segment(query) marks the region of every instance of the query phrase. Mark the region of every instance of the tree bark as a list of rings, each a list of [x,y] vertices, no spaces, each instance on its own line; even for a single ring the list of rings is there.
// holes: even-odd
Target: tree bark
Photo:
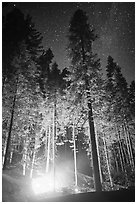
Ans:
[[[55,115],[56,105],[54,102],[53,107],[53,129],[52,142],[53,148],[52,146],[53,150],[53,186],[55,192],[55,145],[56,131],[56,127],[55,123],[56,125],[55,120],[56,116]]]
[[[75,185],[77,188],[77,166],[76,153],[76,149],[75,136],[75,130],[74,119],[73,122],[73,135],[74,149],[74,169],[75,181]]]
[[[7,141],[7,137],[6,137],[4,146],[2,159],[2,164],[4,164],[5,157],[6,149]]]
[[[32,178],[34,167],[35,160],[36,152],[36,147],[34,147],[34,149],[32,161],[31,169],[30,174],[30,178]]]
[[[92,149],[92,153],[93,165],[93,169],[95,181],[95,187],[96,191],[102,191],[102,187],[100,177],[99,169],[98,158],[97,151],[96,140],[95,136],[94,123],[93,117],[92,106],[90,101],[88,98],[88,109],[89,107],[88,116],[89,121],[90,137]]]
[[[124,124],[125,130],[127,134],[127,141],[129,146],[129,150],[131,162],[133,169],[135,168],[135,162],[134,158],[133,153],[132,141],[131,141],[129,129],[127,123],[125,122]]]
[[[128,180],[127,171],[125,167],[125,163],[124,154],[121,142],[121,138],[120,131],[117,126],[116,129],[118,137],[119,145],[121,154],[122,158],[121,156],[123,165],[123,170],[125,173],[125,178],[128,183]]]
[[[8,164],[8,157],[10,145],[11,139],[11,135],[13,123],[15,109],[16,97],[17,91],[18,77],[17,77],[16,81],[16,85],[14,95],[12,109],[11,113],[11,117],[9,129],[7,141],[6,149],[4,162],[3,166],[3,170],[5,170]]]
[[[103,137],[102,137],[104,145],[104,149],[106,160],[108,172],[110,183],[112,190],[113,188],[113,184],[110,170],[109,158],[108,157],[107,146],[106,141],[104,136],[104,132],[103,134]]]
[[[49,163],[50,149],[50,138],[51,134],[50,129],[50,124],[48,130],[49,128],[49,130],[47,134],[48,136],[48,148],[47,146],[48,150],[47,148],[47,154],[46,167],[46,173],[48,173],[49,169]]]
[[[101,184],[103,183],[103,180],[101,166],[100,157],[99,148],[98,137],[97,132],[95,132],[96,138],[95,136],[96,141],[97,151],[98,158],[99,172]],[[96,127],[96,126],[95,125],[95,127]]]

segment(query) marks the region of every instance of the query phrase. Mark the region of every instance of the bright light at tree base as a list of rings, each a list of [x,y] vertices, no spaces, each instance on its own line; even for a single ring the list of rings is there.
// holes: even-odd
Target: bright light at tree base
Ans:
[[[63,182],[62,184],[61,178],[60,180],[57,176],[55,179],[55,180],[54,182],[53,175],[51,174],[47,174],[41,177],[33,178],[32,181],[32,188],[34,192],[34,193],[38,195],[39,194],[47,193],[55,191],[59,191],[63,186]]]
[[[48,192],[50,192],[54,191],[54,184],[53,179],[50,178],[48,174],[47,176],[46,176],[35,178],[32,179],[32,188],[35,194],[40,194]]]

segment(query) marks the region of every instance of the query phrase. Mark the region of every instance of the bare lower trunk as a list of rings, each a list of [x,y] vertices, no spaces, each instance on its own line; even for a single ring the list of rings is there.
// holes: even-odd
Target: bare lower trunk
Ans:
[[[4,164],[5,157],[6,149],[7,142],[7,138],[6,137],[5,142],[3,152],[2,160],[2,164]]]
[[[10,125],[8,135],[6,147],[5,155],[4,160],[3,169],[7,169],[6,168],[8,164],[8,159],[9,149],[11,141],[11,135],[13,123],[14,115],[15,107],[16,95],[15,93],[14,97],[12,109],[11,116]]]
[[[52,143],[53,147],[52,145],[53,151],[53,186],[55,192],[55,140],[56,134],[55,136],[56,132],[55,121],[55,102],[53,105],[53,130],[52,139]]]
[[[34,146],[34,149],[32,161],[30,173],[30,178],[32,178],[34,168],[35,158],[36,154],[36,150]]]
[[[49,125],[47,134],[48,138],[47,139],[48,143],[47,150],[47,154],[46,167],[46,173],[48,173],[49,169],[49,163],[50,149],[50,141],[51,139],[50,138],[51,134],[50,129],[50,125]]]
[[[106,141],[104,136],[104,132],[103,134],[103,137],[102,137],[104,145],[103,144],[104,148],[104,151],[106,159],[107,167],[109,178],[111,187],[113,190],[113,184],[110,170],[110,165],[107,151],[107,146]]]
[[[120,150],[121,154],[121,157],[123,165],[123,170],[125,173],[125,178],[128,183],[127,171],[125,167],[125,163],[124,154],[123,148],[121,143],[121,139],[120,130],[119,131],[118,127],[116,127],[118,137]]]
[[[100,177],[99,167],[98,156],[97,151],[96,140],[95,136],[96,137],[95,135],[94,124],[93,116],[92,107],[90,100],[88,102],[88,109],[89,107],[88,116],[89,122],[90,136],[90,140],[92,148],[92,153],[93,165],[93,169],[95,181],[95,187],[96,191],[102,191],[102,189]]]
[[[12,161],[13,155],[13,150],[11,150],[10,154],[10,158],[9,162],[11,165]]]
[[[98,162],[99,168],[100,178],[101,184],[103,181],[101,168],[100,156],[99,149],[98,136],[96,132],[96,140],[97,148]]]
[[[11,134],[13,125],[14,115],[15,109],[16,99],[17,95],[16,97],[17,91],[18,77],[17,77],[16,81],[15,84],[16,82],[15,88],[13,101],[11,113],[11,116],[9,129],[7,141],[5,154],[3,166],[3,170],[6,169],[6,168],[8,164],[8,157],[9,151],[11,140]]]
[[[130,136],[131,138],[130,133],[128,127],[126,124],[127,123],[124,124],[126,135],[127,147],[129,152],[130,162],[133,169],[135,168],[135,163],[134,159],[133,152],[132,142]]]
[[[75,129],[74,120],[73,123],[73,135],[74,149],[74,168],[75,182],[75,186],[77,186],[77,166],[76,153],[76,149],[75,136]]]
[[[27,158],[26,152],[23,156],[23,176],[27,175],[26,174],[26,156]]]

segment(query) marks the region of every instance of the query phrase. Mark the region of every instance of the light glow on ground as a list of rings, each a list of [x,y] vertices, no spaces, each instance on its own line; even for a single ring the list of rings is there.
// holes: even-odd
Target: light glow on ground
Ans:
[[[60,191],[63,186],[63,179],[62,181],[61,176],[56,174],[55,181],[54,180],[53,175],[51,174],[45,174],[44,176],[38,177],[32,179],[32,188],[35,194],[41,194],[51,192],[55,191],[53,190]]]
[[[52,180],[54,179],[51,179],[47,176],[44,176],[42,177],[33,178],[32,181],[32,188],[35,194],[40,194],[53,191],[54,190],[54,186]]]

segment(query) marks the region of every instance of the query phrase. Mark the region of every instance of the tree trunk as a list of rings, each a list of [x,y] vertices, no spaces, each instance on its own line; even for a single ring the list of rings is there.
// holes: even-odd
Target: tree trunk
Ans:
[[[97,151],[96,140],[95,135],[94,124],[93,117],[92,106],[90,101],[88,98],[88,109],[89,107],[88,114],[89,125],[90,133],[90,140],[92,148],[92,153],[93,165],[93,169],[95,181],[95,187],[96,191],[102,191],[102,189],[99,170],[98,158]]]
[[[56,121],[55,123],[56,118],[55,113],[56,107],[56,103],[54,103],[53,106],[53,133],[52,138],[53,136],[52,141],[53,145],[52,143],[53,147],[53,186],[55,192],[55,145],[56,131]]]
[[[75,129],[74,120],[73,123],[73,135],[74,149],[74,169],[75,181],[75,185],[77,188],[77,166],[76,153],[76,149],[75,136]]]
[[[8,164],[8,158],[9,150],[11,139],[11,135],[13,123],[14,115],[15,108],[16,98],[17,90],[18,78],[17,78],[15,90],[14,95],[12,108],[11,115],[10,123],[8,135],[6,149],[4,162],[3,166],[3,170],[5,170]]]
[[[50,138],[51,134],[50,129],[50,124],[49,126],[48,130],[49,129],[47,134],[48,136],[48,140],[46,141],[48,141],[47,154],[46,167],[46,173],[48,173],[49,169],[49,163],[50,149]]]
[[[97,132],[95,132],[96,136],[95,138],[96,140],[97,152],[98,158],[99,172],[101,184],[102,184],[103,180],[101,167],[100,156],[99,150],[98,137]],[[95,127],[96,127],[96,126],[95,125]]]
[[[2,159],[2,164],[4,164],[5,157],[6,149],[7,141],[7,137],[6,137],[4,146]]]
[[[97,150],[96,139],[94,125],[93,114],[92,107],[92,103],[90,95],[90,89],[88,76],[85,76],[84,79],[86,87],[87,97],[87,102],[88,100],[87,105],[89,110],[88,111],[89,128],[90,132],[90,139],[92,150],[93,165],[93,169],[95,182],[95,187],[96,191],[102,191],[102,187],[100,177],[99,166]],[[85,59],[85,50],[84,46],[85,47],[83,38],[81,35],[81,46],[83,66],[82,68],[84,69]],[[86,69],[87,71],[87,66]]]
[[[27,158],[26,152],[23,156],[23,176],[25,176],[26,172],[26,156]]]
[[[127,143],[129,150],[130,159],[133,169],[135,168],[135,163],[133,153],[132,140],[131,142],[130,133],[128,127],[126,123],[124,123],[124,125],[127,137]]]
[[[104,145],[102,146],[104,146],[104,150],[106,159],[107,166],[109,178],[111,187],[113,190],[113,184],[110,170],[109,157],[108,159],[107,146],[106,141],[104,136],[104,132],[103,134],[103,137],[102,137]]]
[[[114,155],[114,159],[117,172],[119,171],[119,168],[117,159],[117,155],[114,147],[113,149]]]
[[[13,148],[10,153],[10,157],[9,161],[10,165],[12,163],[13,153]]]
[[[30,174],[30,178],[32,178],[34,167],[35,160],[36,152],[36,147],[34,147],[34,149],[32,161],[31,169]]]
[[[125,173],[125,178],[128,183],[127,169],[126,171],[125,165],[124,154],[121,142],[121,138],[120,131],[118,127],[116,127],[118,137],[120,150],[122,158],[123,168],[123,169]]]
[[[128,144],[126,132],[124,128],[124,126],[122,126],[122,127],[124,138],[126,142],[126,149],[125,151],[125,146],[123,147],[125,155],[126,164],[129,164],[129,162],[132,167],[132,165],[130,155],[129,145]],[[127,149],[127,153],[126,151]]]
[[[27,158],[27,151],[28,143],[28,139],[27,137],[24,141],[24,149],[22,159],[23,157],[23,176],[27,175],[26,174],[26,168],[27,160],[26,162]]]

